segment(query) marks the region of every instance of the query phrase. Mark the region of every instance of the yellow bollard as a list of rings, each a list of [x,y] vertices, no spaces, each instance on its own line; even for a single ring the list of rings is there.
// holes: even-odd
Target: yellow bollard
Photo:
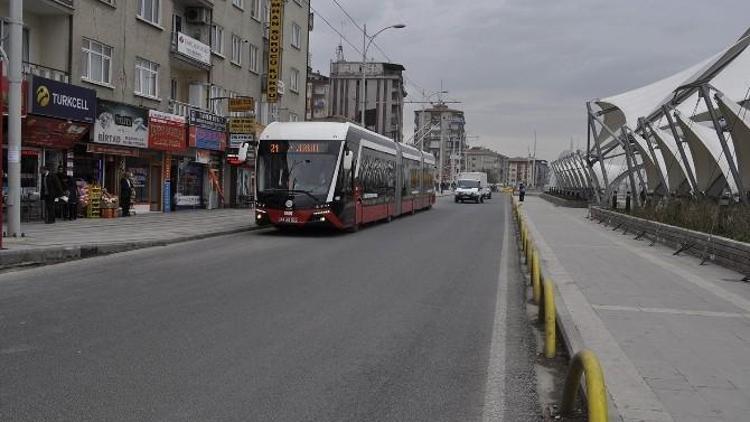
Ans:
[[[545,335],[544,354],[546,358],[554,358],[556,354],[556,308],[554,296],[554,286],[551,280],[545,278],[541,284],[542,294],[542,299],[539,310],[539,316],[544,322],[544,331]]]
[[[535,304],[540,305],[541,289],[541,278],[539,264],[539,259],[538,252],[533,248],[531,257],[530,274],[533,300]]]
[[[603,372],[600,364],[594,353],[588,350],[582,350],[572,358],[564,389],[561,410],[562,416],[567,416],[573,411],[575,404],[580,382],[581,375],[585,375],[586,381],[588,422],[608,422],[608,410],[605,384]]]

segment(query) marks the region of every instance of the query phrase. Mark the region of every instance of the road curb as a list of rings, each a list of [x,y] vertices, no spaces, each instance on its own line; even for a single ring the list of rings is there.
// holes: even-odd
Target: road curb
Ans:
[[[108,255],[146,248],[169,245],[239,233],[255,231],[267,228],[256,225],[238,229],[229,229],[219,230],[214,232],[183,236],[161,240],[152,240],[99,244],[85,244],[70,246],[61,246],[14,250],[8,250],[0,252],[0,271],[21,267],[47,265],[99,256]]]

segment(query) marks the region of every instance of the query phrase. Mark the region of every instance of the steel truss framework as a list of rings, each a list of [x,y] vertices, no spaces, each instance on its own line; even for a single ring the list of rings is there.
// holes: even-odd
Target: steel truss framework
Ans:
[[[690,68],[666,78],[635,90],[587,103],[588,140],[586,151],[568,151],[551,163],[556,189],[579,193],[586,198],[603,204],[618,191],[631,193],[634,206],[641,206],[645,198],[654,197],[667,202],[671,197],[695,197],[726,198],[747,204],[750,200],[750,48],[750,29],[738,41],[719,53]]]

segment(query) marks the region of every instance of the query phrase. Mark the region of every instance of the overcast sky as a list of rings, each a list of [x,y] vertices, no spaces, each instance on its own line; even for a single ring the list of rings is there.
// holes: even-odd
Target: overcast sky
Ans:
[[[375,41],[392,60],[406,66],[408,100],[421,101],[421,91],[434,92],[440,90],[441,80],[450,100],[461,101],[456,107],[465,110],[468,134],[479,137],[469,139],[470,145],[484,145],[507,155],[525,155],[533,145],[533,132],[538,132],[537,157],[553,159],[574,140],[574,144],[586,148],[585,102],[636,88],[677,72],[719,51],[737,39],[750,25],[750,0],[641,0],[619,1],[585,0],[337,0],[359,24],[368,24],[368,33],[392,24],[404,23],[408,28],[385,31]],[[351,42],[361,50],[362,34],[332,0],[311,0],[312,8],[318,12],[311,38],[312,68],[327,75],[340,38],[321,18],[325,18]],[[405,111],[405,139],[413,134],[414,104],[407,105]],[[344,52],[346,60],[361,60],[361,56],[344,41]],[[371,47],[367,56],[378,61],[386,60],[377,49]]]

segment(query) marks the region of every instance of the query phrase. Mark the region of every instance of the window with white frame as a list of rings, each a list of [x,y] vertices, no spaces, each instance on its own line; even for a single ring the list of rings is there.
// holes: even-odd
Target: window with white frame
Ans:
[[[244,9],[244,0],[232,0],[232,4],[237,7],[243,9]]]
[[[142,19],[157,25],[159,25],[161,21],[161,14],[160,12],[161,0],[139,0],[137,16]]]
[[[135,93],[139,95],[154,98],[158,98],[158,70],[159,66],[157,63],[138,57],[136,58],[135,87]]]
[[[291,67],[290,76],[290,87],[289,87],[292,92],[298,93],[299,91],[299,79],[300,73],[298,69],[292,68]]]
[[[291,43],[292,47],[299,49],[301,48],[301,28],[298,24],[294,23],[293,22],[292,31],[292,36]]]
[[[90,82],[106,84],[111,84],[112,60],[112,56],[113,48],[102,43],[85,38],[83,38],[82,47],[82,79]]]
[[[251,17],[256,20],[260,20],[261,16],[261,0],[250,0],[251,6]]]
[[[211,51],[218,54],[223,55],[223,41],[224,29],[222,26],[215,24],[212,25],[211,42]]]
[[[249,70],[255,73],[259,73],[259,51],[260,51],[258,47],[250,43],[249,48]]]
[[[231,62],[237,65],[242,65],[242,41],[240,37],[232,33],[232,51]]]

